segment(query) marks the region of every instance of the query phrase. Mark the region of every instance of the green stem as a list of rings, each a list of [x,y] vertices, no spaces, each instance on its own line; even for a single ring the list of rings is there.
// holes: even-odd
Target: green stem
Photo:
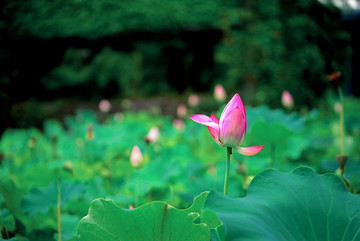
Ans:
[[[226,169],[225,173],[224,188],[224,195],[227,195],[228,183],[230,167],[230,157],[232,153],[232,149],[231,147],[227,147],[227,156]]]
[[[339,122],[340,128],[340,155],[344,155],[344,101],[342,89],[341,89],[339,85],[338,90],[339,96],[341,107]]]
[[[57,180],[58,188],[58,199],[57,216],[57,220],[58,236],[58,241],[61,241],[61,186],[60,179]]]

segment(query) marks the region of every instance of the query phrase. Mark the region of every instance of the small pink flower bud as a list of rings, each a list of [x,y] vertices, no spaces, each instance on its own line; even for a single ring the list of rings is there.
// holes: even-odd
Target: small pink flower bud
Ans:
[[[294,103],[293,98],[289,92],[285,90],[284,92],[283,90],[282,97],[282,103],[285,108],[291,109],[293,107]]]
[[[220,102],[224,102],[226,98],[227,95],[224,88],[221,84],[217,84],[214,89],[214,96],[215,100],[219,101]]]
[[[131,204],[129,207],[130,210],[134,209],[134,208]]]
[[[185,117],[187,114],[187,108],[185,104],[179,104],[177,108],[177,116],[180,117]]]
[[[139,147],[138,146],[134,146],[131,153],[130,158],[130,162],[133,167],[137,168],[141,165],[143,160],[143,156],[141,151]]]
[[[124,117],[123,113],[119,112],[117,112],[114,114],[114,118],[116,122],[118,122],[122,121]]]
[[[145,141],[152,143],[154,143],[158,141],[160,136],[159,129],[155,126],[151,128],[149,132],[145,138]]]
[[[99,103],[99,107],[100,111],[106,113],[104,112],[109,112],[111,108],[111,104],[108,100],[104,99],[102,99]]]
[[[181,131],[182,130],[185,128],[185,124],[183,120],[176,118],[175,120],[174,118],[173,125],[176,129]]]
[[[188,102],[189,106],[194,107],[198,105],[199,103],[199,99],[198,95],[194,94],[191,94],[188,98]]]

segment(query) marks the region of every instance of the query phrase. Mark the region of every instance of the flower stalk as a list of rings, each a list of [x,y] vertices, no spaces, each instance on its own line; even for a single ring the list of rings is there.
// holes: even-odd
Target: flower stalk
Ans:
[[[230,158],[232,153],[232,149],[231,147],[227,147],[227,155],[226,168],[225,172],[224,189],[224,195],[227,195],[228,186],[228,182],[230,169]]]
[[[58,192],[58,199],[57,216],[57,220],[58,236],[58,241],[61,241],[61,186],[60,179],[57,180]]]
[[[340,86],[338,86],[338,90],[339,98],[341,106],[340,114],[339,118],[340,132],[340,155],[342,156],[345,154],[344,145],[345,140],[344,135],[345,137],[344,124],[344,101],[343,94],[342,90]]]

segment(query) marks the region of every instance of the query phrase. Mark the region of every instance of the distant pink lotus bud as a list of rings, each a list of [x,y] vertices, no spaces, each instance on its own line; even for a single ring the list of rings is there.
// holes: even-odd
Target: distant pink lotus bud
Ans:
[[[177,116],[180,117],[185,117],[187,114],[187,109],[186,105],[181,103],[181,104],[178,105],[177,110]]]
[[[198,95],[194,94],[191,94],[188,98],[188,102],[189,106],[194,107],[198,105],[199,103],[199,99]]]
[[[131,204],[129,207],[130,210],[134,209],[134,208]]]
[[[289,92],[285,90],[284,92],[283,90],[282,97],[282,103],[285,108],[291,109],[293,106],[294,105],[293,98]]]
[[[131,153],[130,158],[130,162],[133,167],[137,168],[141,165],[143,160],[143,156],[141,151],[139,147],[138,146],[134,146]]]
[[[214,96],[215,100],[219,101],[220,102],[224,102],[226,98],[227,95],[225,90],[223,86],[221,84],[217,84],[214,89]]]
[[[115,121],[119,122],[124,118],[124,114],[120,112],[116,112],[114,115],[114,117]]]
[[[111,108],[111,104],[108,100],[104,99],[102,99],[99,103],[99,107],[100,111],[106,113],[104,112],[109,112]]]
[[[185,124],[183,120],[176,118],[175,120],[174,118],[173,125],[177,130],[183,130],[185,128]]]
[[[224,109],[220,117],[220,122],[213,113],[210,117],[204,115],[198,114],[189,117],[196,122],[208,126],[208,129],[213,138],[218,145],[223,146],[229,147],[233,148],[241,154],[249,156],[254,155],[258,153],[262,150],[263,146],[239,147],[242,143],[244,137],[246,133],[247,125],[245,108],[243,104],[239,95],[235,94],[233,98],[229,102]]]
[[[155,126],[151,128],[149,132],[145,138],[145,141],[152,143],[154,143],[158,141],[160,136],[159,129]]]

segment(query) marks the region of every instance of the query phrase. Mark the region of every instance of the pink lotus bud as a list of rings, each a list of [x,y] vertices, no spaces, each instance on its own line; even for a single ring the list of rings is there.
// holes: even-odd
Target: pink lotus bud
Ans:
[[[99,107],[100,111],[105,113],[106,112],[110,111],[111,107],[111,105],[109,101],[105,99],[101,100],[99,103]]]
[[[130,210],[134,209],[134,208],[131,204],[129,207]]]
[[[159,133],[159,129],[155,126],[151,128],[149,132],[145,138],[145,141],[152,143],[154,143],[158,141],[159,139],[160,134]]]
[[[134,146],[131,153],[130,158],[130,162],[133,167],[137,168],[141,165],[143,160],[143,156],[141,151],[139,147],[138,146]]]
[[[284,92],[283,90],[282,97],[282,103],[285,108],[291,109],[293,106],[294,105],[293,98],[289,92],[285,90]]]
[[[124,116],[124,114],[120,112],[116,112],[114,115],[114,118],[116,122],[119,122],[123,120]]]
[[[185,117],[187,114],[187,108],[185,104],[179,104],[177,108],[177,116],[180,117]]]
[[[182,130],[185,128],[185,124],[183,120],[176,118],[175,120],[174,118],[173,125],[176,129],[181,131]]]
[[[194,107],[198,105],[199,103],[199,99],[198,95],[194,94],[191,94],[188,98],[188,102],[189,106]]]
[[[225,146],[229,147],[234,148],[241,154],[250,156],[256,154],[262,150],[263,146],[239,147],[241,145],[246,132],[247,127],[245,107],[244,106],[239,95],[235,94],[233,98],[229,102],[224,109],[220,117],[219,121],[213,113],[210,117],[201,114],[190,116],[191,119],[196,122],[207,126],[210,133],[217,144],[221,146]]]
[[[227,96],[224,88],[221,84],[217,84],[214,89],[214,96],[215,100],[219,101],[220,102],[224,102],[226,98],[226,96]]]

